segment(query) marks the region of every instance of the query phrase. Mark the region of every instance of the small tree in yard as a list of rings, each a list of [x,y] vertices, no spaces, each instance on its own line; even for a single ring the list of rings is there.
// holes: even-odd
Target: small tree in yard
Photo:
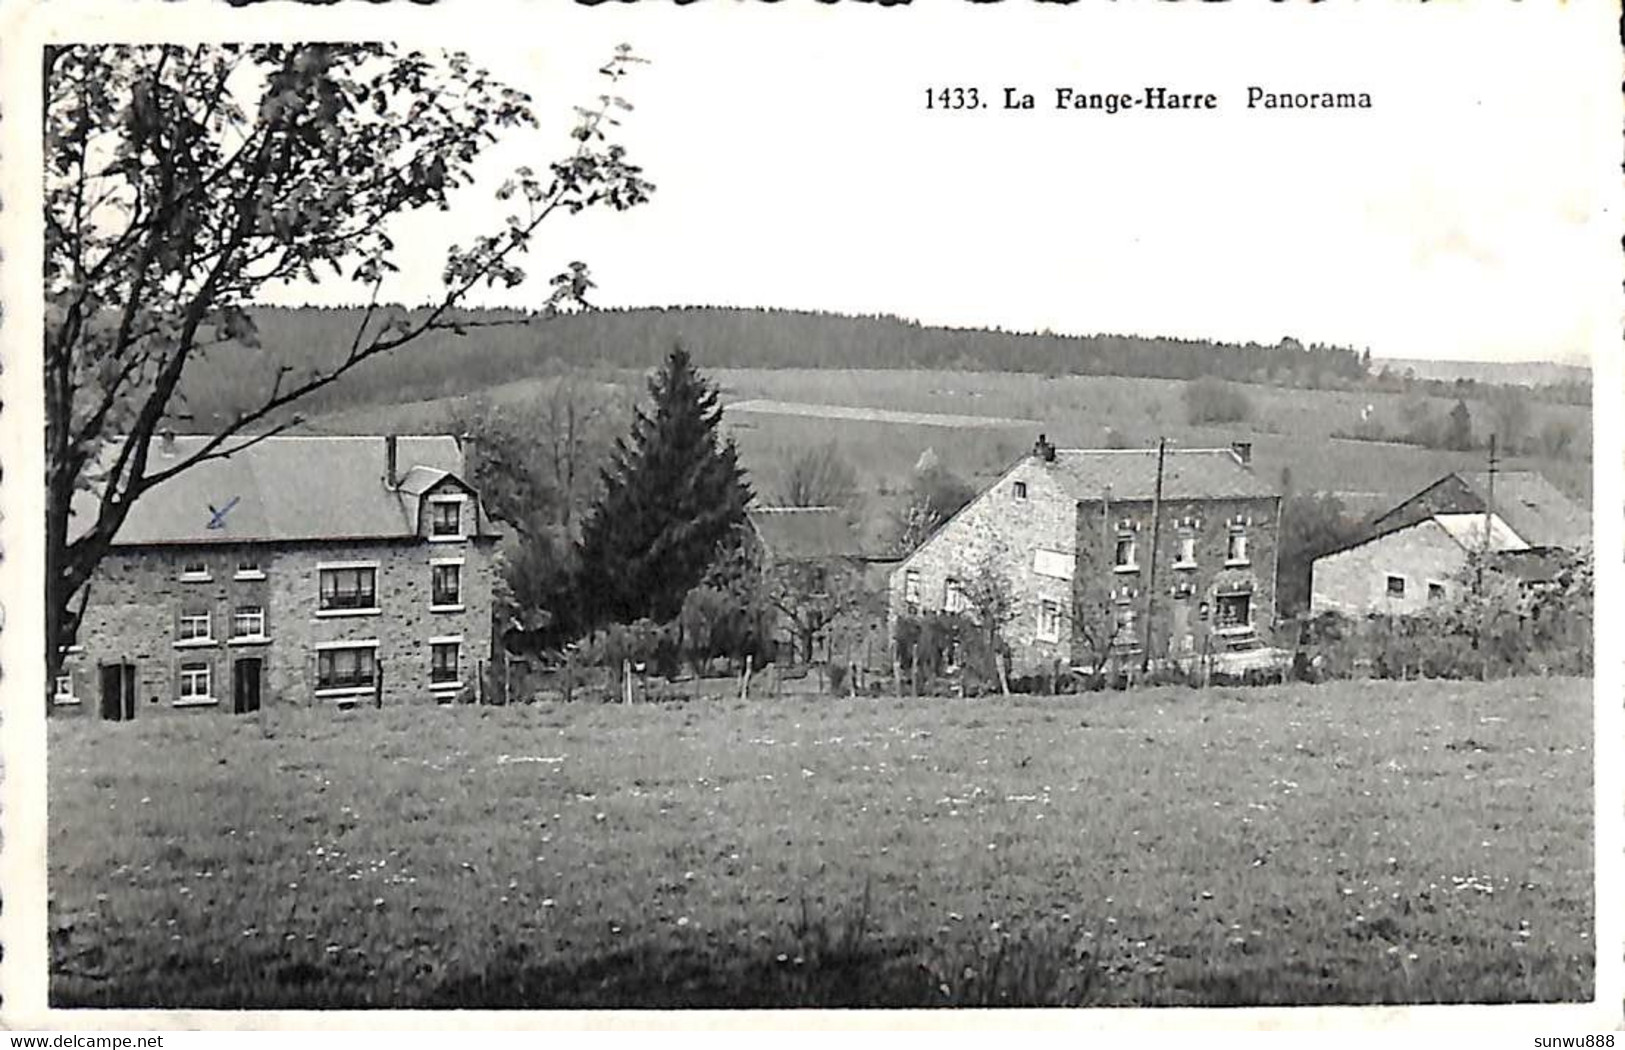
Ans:
[[[603,493],[582,528],[578,590],[586,627],[648,617],[662,623],[676,617],[688,592],[699,584],[722,547],[745,524],[745,509],[752,497],[731,439],[719,438],[720,411],[717,391],[695,368],[688,354],[680,347],[673,350],[661,370],[650,381],[651,410],[637,410],[629,439],[618,440],[611,467],[603,473]]]
[[[981,559],[959,586],[969,609],[970,617],[976,624],[991,664],[988,669],[990,676],[998,681],[1002,692],[1008,695],[1009,689],[1003,660],[1009,649],[1003,638],[1003,631],[1015,618],[1019,611],[1015,590],[991,553]]]
[[[416,314],[377,306],[383,277],[396,268],[390,220],[425,206],[448,210],[451,191],[469,183],[476,158],[504,131],[534,125],[527,96],[497,83],[458,53],[436,59],[377,45],[265,45],[77,45],[47,48],[44,61],[45,196],[46,658],[51,680],[82,619],[92,576],[136,502],[156,485],[207,460],[225,458],[291,425],[279,411],[371,360],[437,329],[463,330],[453,312],[478,285],[516,286],[526,277],[516,263],[547,219],[596,207],[627,209],[645,201],[653,188],[605,135],[627,104],[610,90],[595,108],[581,109],[575,150],[540,175],[523,168],[497,195],[516,204],[504,227],[447,252],[443,295]],[[299,372],[287,365],[187,454],[152,470],[148,451],[155,434],[187,418],[180,390],[189,365],[214,345],[258,343],[247,307],[271,285],[316,280],[323,270],[370,290],[369,304],[351,340],[326,363]],[[593,282],[578,262],[554,279],[550,307],[582,305]],[[623,47],[602,71],[614,86],[639,59]],[[70,530],[70,508],[78,494],[83,505]]]
[[[770,566],[764,574],[764,592],[767,602],[790,626],[794,647],[792,657],[812,662],[815,641],[828,630],[861,612],[870,604],[871,598],[863,583],[861,566],[846,557],[781,562]]]

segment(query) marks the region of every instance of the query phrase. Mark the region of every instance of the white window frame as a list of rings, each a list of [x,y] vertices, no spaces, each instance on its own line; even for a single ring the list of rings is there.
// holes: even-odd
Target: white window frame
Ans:
[[[230,643],[238,645],[269,641],[266,631],[266,613],[264,605],[246,605],[233,608],[231,627]],[[238,628],[239,622],[243,617],[244,610],[255,610],[258,615],[259,630],[252,633],[239,633]]]
[[[70,672],[65,672],[56,676],[53,686],[53,692],[52,701],[54,706],[73,706],[81,704],[81,699],[74,692],[74,675]],[[65,692],[63,686],[63,682],[67,683]]]
[[[1114,541],[1113,562],[1113,571],[1119,573],[1135,573],[1139,572],[1137,538],[1130,533],[1119,532]],[[1122,547],[1126,542],[1129,560],[1125,562],[1120,560]]]
[[[459,558],[436,558],[430,560],[430,612],[463,612],[466,608],[466,601],[464,595],[464,582],[462,568],[466,559]],[[434,581],[437,569],[452,567],[457,569],[457,602],[449,604],[440,604],[435,602]]]
[[[315,614],[317,617],[330,618],[352,616],[375,616],[381,613],[379,602],[379,577],[381,573],[380,562],[374,561],[323,562],[317,565],[317,580],[318,602]],[[321,607],[322,581],[323,574],[330,571],[369,570],[373,571],[373,605],[369,607],[346,607],[326,609]]]
[[[1192,569],[1197,567],[1197,562],[1195,554],[1196,538],[1195,533],[1182,533],[1177,538],[1177,557],[1173,564],[1175,569]]]
[[[446,543],[453,542],[463,542],[467,540],[465,506],[468,501],[467,494],[442,494],[429,496],[426,500],[429,510],[427,525],[429,541]],[[456,503],[458,512],[457,533],[440,535],[435,533],[434,514],[436,507]]]
[[[213,691],[213,667],[210,661],[195,661],[190,667],[188,663],[183,663],[177,670],[176,695],[172,706],[179,707],[208,706],[217,704],[218,700]],[[196,680],[192,677],[200,673],[204,687],[202,693],[194,692],[189,695],[186,691],[189,682]]]
[[[433,691],[454,691],[463,688],[464,667],[463,652],[464,635],[453,635],[432,637],[428,639],[429,653],[429,688]],[[434,670],[434,655],[436,646],[455,645],[457,678],[453,681],[436,682],[433,678]]]
[[[1248,634],[1254,632],[1255,596],[1252,592],[1228,592],[1215,595],[1212,610],[1214,633],[1222,636]],[[1226,625],[1220,624],[1220,610],[1227,600],[1232,600],[1246,598],[1247,616],[1245,622]]]
[[[213,624],[212,609],[205,609],[199,613],[182,612],[177,623],[175,647],[184,648],[213,646],[216,642],[213,633]],[[199,620],[203,623],[204,633],[200,635],[189,635],[185,633],[188,623],[194,624]]]
[[[314,695],[320,698],[335,698],[373,695],[377,688],[377,651],[379,644],[378,639],[355,639],[318,643],[314,647],[317,654],[317,662]],[[374,668],[374,678],[371,684],[323,687],[320,683],[320,667],[321,653],[339,650],[371,650],[373,654]]]
[[[906,569],[904,573],[903,586],[903,600],[905,605],[911,613],[918,610],[920,603],[920,573],[913,569]]]
[[[257,555],[251,555],[246,557],[241,556],[237,559],[238,563],[234,571],[233,579],[240,581],[263,580],[267,578],[263,568],[264,562],[262,558]],[[249,569],[245,569],[242,563],[252,557],[252,564],[256,567]]]
[[[194,561],[183,561],[181,565],[178,578],[183,582],[208,582],[212,580],[212,575],[209,570],[205,559],[199,558]],[[201,567],[196,569],[190,568],[194,564]]]
[[[1232,525],[1228,538],[1225,565],[1230,566],[1244,566],[1250,564],[1249,540],[1245,527]]]
[[[953,614],[965,611],[968,607],[968,603],[959,579],[954,576],[947,576],[944,582],[944,597],[943,608],[946,613]]]
[[[1038,603],[1035,636],[1037,640],[1045,642],[1059,642],[1061,636],[1063,612],[1061,604],[1057,599],[1041,598]]]

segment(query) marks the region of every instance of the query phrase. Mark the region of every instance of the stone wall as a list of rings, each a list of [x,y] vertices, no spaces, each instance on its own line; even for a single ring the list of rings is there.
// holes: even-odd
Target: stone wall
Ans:
[[[1246,635],[1246,626],[1219,627],[1217,612],[1220,597],[1229,594],[1249,593],[1250,627],[1259,637],[1270,639],[1276,613],[1279,501],[1275,496],[1239,499],[1174,500],[1162,503],[1156,538],[1156,603],[1148,603],[1153,532],[1151,501],[1087,501],[1078,507],[1077,568],[1074,583],[1073,646],[1079,661],[1086,663],[1098,652],[1099,636],[1115,637],[1119,650],[1142,651],[1149,621],[1152,658],[1197,656],[1219,642],[1213,635]],[[1136,555],[1131,569],[1115,565],[1118,538],[1133,538]],[[1231,537],[1238,529],[1246,538],[1245,560],[1229,558]],[[1183,538],[1193,539],[1191,560],[1181,559]],[[1124,627],[1125,614],[1132,614],[1132,628]]]
[[[447,699],[461,690],[430,690],[430,638],[461,636],[461,684],[474,689],[476,667],[491,658],[492,542],[485,540],[433,542],[419,540],[238,546],[210,545],[115,550],[97,567],[77,645],[67,657],[63,673],[72,675],[77,705],[57,705],[58,711],[96,714],[99,701],[98,666],[104,663],[132,663],[136,668],[137,718],[158,711],[232,709],[232,664],[239,657],[263,658],[262,705],[316,703],[316,646],[324,642],[376,640],[386,704]],[[371,614],[319,614],[319,565],[336,562],[375,562],[379,611]],[[462,558],[460,609],[453,611],[430,611],[431,561]],[[191,706],[179,702],[180,666],[199,661],[211,667],[213,703]],[[239,607],[253,605],[266,611],[263,640],[232,639],[233,614]],[[207,610],[211,617],[211,639],[200,644],[179,640],[180,617],[185,613]],[[238,573],[239,562],[250,554],[258,559],[260,573]],[[183,566],[200,562],[206,571],[195,578],[183,577]]]
[[[1049,551],[1071,568],[1077,529],[1075,502],[1040,460],[1031,457],[1020,462],[935,533],[891,574],[887,598],[892,621],[909,610],[905,595],[909,573],[915,574],[919,612],[943,611],[947,604],[947,578],[970,579],[984,563],[992,566],[1008,580],[1016,598],[1015,616],[1003,632],[1012,650],[1012,668],[1017,675],[1046,669],[1054,660],[1071,661],[1071,645],[1065,625],[1070,619],[1071,579],[1044,574],[1034,552]],[[1046,599],[1060,608],[1062,629],[1054,642],[1039,638],[1039,608]],[[1025,496],[1017,496],[1016,485],[1025,485]]]

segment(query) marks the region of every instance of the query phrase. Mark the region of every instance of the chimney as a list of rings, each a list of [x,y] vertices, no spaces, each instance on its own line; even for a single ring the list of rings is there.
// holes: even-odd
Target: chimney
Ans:
[[[386,468],[385,483],[386,487],[393,490],[399,486],[398,465],[398,435],[390,434],[385,437],[386,455]]]
[[[160,432],[160,455],[164,457],[174,457],[176,453],[175,435],[173,430],[167,427]]]
[[[1033,455],[1048,463],[1054,463],[1056,456],[1056,449],[1047,439],[1046,435],[1040,434],[1033,450]]]
[[[1231,449],[1238,462],[1245,467],[1251,467],[1252,443],[1249,441],[1238,441],[1231,444]]]
[[[471,485],[475,485],[475,478],[480,466],[478,455],[479,451],[478,440],[473,433],[465,431],[458,436],[457,440],[462,457],[462,469],[460,473],[461,479]]]

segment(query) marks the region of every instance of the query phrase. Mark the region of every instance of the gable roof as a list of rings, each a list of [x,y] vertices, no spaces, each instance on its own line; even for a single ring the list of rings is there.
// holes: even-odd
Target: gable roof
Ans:
[[[115,545],[255,542],[409,538],[416,535],[419,496],[450,477],[460,485],[465,458],[456,440],[449,436],[402,436],[397,439],[397,472],[403,474],[403,487],[397,492],[384,485],[387,460],[385,436],[308,437],[278,436],[262,440],[222,459],[204,461],[164,481],[137,499],[114,540]],[[204,436],[175,436],[173,453],[166,455],[155,439],[149,455],[148,471],[163,470],[166,462],[194,453],[208,438]],[[74,516],[95,514],[95,492],[83,492],[75,500]],[[477,535],[491,535],[483,514],[479,514]],[[78,531],[70,517],[70,535]]]
[[[1054,462],[1028,458],[1047,471],[1072,498],[1081,501],[1098,501],[1105,497],[1115,500],[1151,500],[1156,492],[1157,449],[1108,450],[1098,449],[1056,449]],[[1167,449],[1164,460],[1162,495],[1163,501],[1218,498],[1258,498],[1279,496],[1274,488],[1249,470],[1231,449]]]
[[[836,557],[863,557],[865,553],[860,538],[839,508],[829,507],[765,507],[748,509],[747,515],[765,548],[776,557],[792,561],[797,560]]]
[[[1578,549],[1592,543],[1591,513],[1554,487],[1541,473],[1533,471],[1497,471],[1494,480],[1494,511],[1532,546]],[[1488,499],[1489,472],[1465,472],[1457,474],[1468,488],[1482,499]]]

